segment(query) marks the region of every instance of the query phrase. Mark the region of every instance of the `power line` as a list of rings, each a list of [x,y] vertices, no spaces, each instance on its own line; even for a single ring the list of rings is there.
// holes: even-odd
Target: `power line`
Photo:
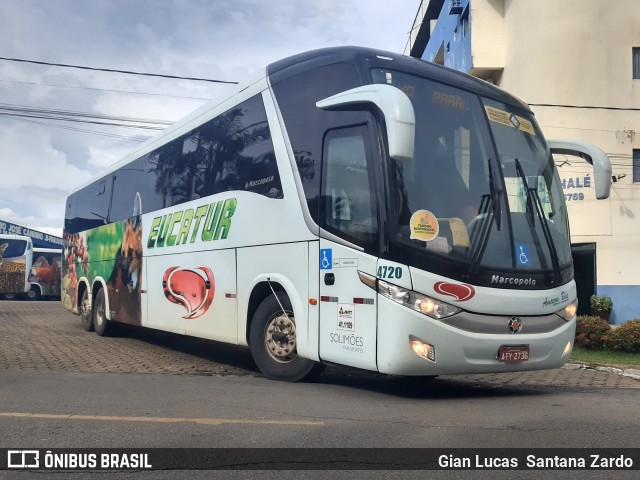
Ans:
[[[138,142],[142,142],[146,141],[149,137],[142,138],[138,137],[134,137],[99,131],[79,128],[66,125],[60,125],[52,123],[42,122],[35,120],[31,120],[24,118],[15,118],[16,120],[40,125],[85,133],[93,134],[107,137],[125,140],[129,140]]]
[[[528,103],[529,106],[550,107],[568,108],[583,109],[600,109],[620,111],[640,111],[640,108],[628,107],[613,107],[603,106],[575,105],[553,104],[546,104],[542,103],[538,104],[534,103]]]
[[[0,103],[0,117],[26,121],[30,118],[32,122],[50,126],[55,126],[50,123],[40,122],[35,122],[35,119],[40,120],[51,120],[59,122],[69,122],[91,124],[112,127],[159,131],[172,123],[171,121],[93,113],[65,110],[57,110],[42,108],[30,107],[19,105],[4,104]],[[67,126],[66,129],[82,131],[82,130]],[[61,126],[58,128],[65,128]]]
[[[50,66],[53,66],[67,68],[71,68],[94,71],[99,71],[113,73],[119,73],[123,74],[145,76],[184,80],[209,82],[213,83],[236,84],[239,82],[193,77],[186,77],[162,74],[113,69],[101,68],[77,65],[56,63],[32,60],[4,57],[0,57],[1,60]]]
[[[132,125],[110,122],[105,122],[93,120],[85,120],[70,118],[58,118],[54,116],[21,114],[7,113],[0,112],[0,116],[5,117],[31,118],[63,121],[70,122],[83,123],[117,127],[138,129],[159,131],[164,129],[160,127],[138,125]]]
[[[32,82],[13,80],[0,79],[0,82],[23,84],[30,85],[54,87],[55,88],[84,89],[88,90],[101,91],[120,93],[143,95],[156,96],[202,100],[211,100],[211,97],[199,97],[179,95],[175,95],[155,93],[132,91],[112,89],[106,89],[102,88],[81,86],[65,85],[53,84],[36,82]]]
[[[138,123],[154,124],[167,126],[175,122],[172,121],[124,116],[111,115],[96,113],[57,109],[51,109],[12,104],[0,103],[0,112],[4,110],[13,113],[56,115],[62,118],[66,116],[70,117],[95,118],[103,120],[109,120],[124,121]]]

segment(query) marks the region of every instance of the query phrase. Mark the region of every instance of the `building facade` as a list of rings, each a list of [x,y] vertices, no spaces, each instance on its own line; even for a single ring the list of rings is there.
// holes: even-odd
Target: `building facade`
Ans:
[[[582,313],[587,313],[589,296],[593,293],[610,296],[615,304],[610,322],[621,323],[640,316],[640,0],[535,0],[423,0],[416,15],[405,53],[480,77],[505,89],[530,105],[546,137],[550,139],[577,139],[587,141],[601,147],[612,159],[613,183],[610,199],[596,201],[590,166],[577,157],[555,156],[568,204],[575,268]]]

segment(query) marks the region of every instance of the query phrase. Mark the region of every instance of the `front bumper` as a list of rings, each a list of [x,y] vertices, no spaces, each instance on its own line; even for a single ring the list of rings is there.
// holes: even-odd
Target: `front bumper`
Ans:
[[[381,373],[396,375],[433,375],[507,372],[559,368],[570,358],[570,351],[563,356],[566,344],[574,340],[576,324],[575,316],[570,322],[557,322],[557,315],[553,314],[538,317],[540,321],[552,326],[550,331],[539,328],[530,328],[528,334],[526,326],[528,321],[534,322],[535,318],[522,317],[525,326],[522,331],[514,334],[508,333],[507,325],[509,316],[497,316],[489,321],[494,324],[504,318],[505,333],[496,333],[495,328],[489,329],[490,333],[480,333],[462,329],[403,307],[384,297],[378,295],[378,368]],[[498,362],[497,356],[500,346],[530,345],[530,358],[526,362],[510,363]],[[435,363],[417,355],[410,346],[410,336],[435,346]],[[477,315],[461,312],[457,316],[466,317],[459,322],[450,322],[464,325],[477,324]]]

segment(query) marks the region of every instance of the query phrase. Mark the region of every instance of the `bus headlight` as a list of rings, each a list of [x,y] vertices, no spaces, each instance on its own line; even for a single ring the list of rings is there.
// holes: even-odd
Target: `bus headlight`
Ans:
[[[461,309],[419,293],[399,287],[378,279],[378,293],[398,303],[435,319],[443,319],[459,313]]]
[[[576,315],[578,303],[577,300],[573,302],[572,302],[567,305],[561,310],[555,313],[564,319],[565,321],[569,321]]]

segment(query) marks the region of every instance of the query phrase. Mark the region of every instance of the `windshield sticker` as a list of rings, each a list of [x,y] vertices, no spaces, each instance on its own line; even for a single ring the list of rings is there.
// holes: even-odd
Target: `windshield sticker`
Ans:
[[[437,218],[429,210],[418,210],[412,214],[410,221],[410,238],[427,242],[434,240],[438,236],[439,230],[439,224]]]
[[[515,128],[535,136],[535,131],[532,124],[529,120],[506,111],[487,106],[485,107],[489,120],[507,126]]]

